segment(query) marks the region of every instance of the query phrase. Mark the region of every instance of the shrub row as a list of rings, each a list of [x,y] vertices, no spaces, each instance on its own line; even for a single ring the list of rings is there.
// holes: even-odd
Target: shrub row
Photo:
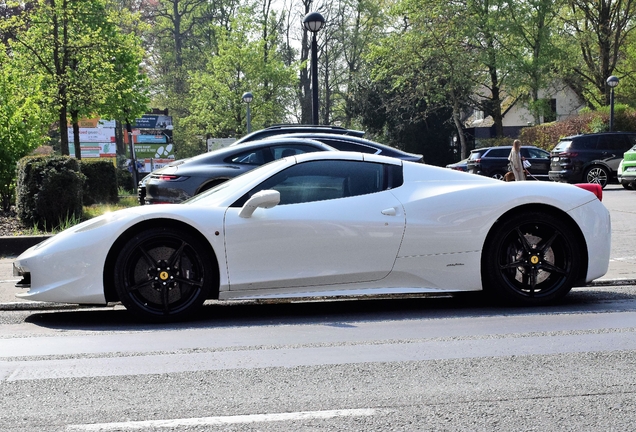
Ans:
[[[591,133],[604,132],[609,130],[609,107],[603,107],[595,111],[584,111],[579,115],[563,120],[539,125],[523,129],[520,135],[520,139],[524,145],[533,145],[544,149],[548,151],[552,150],[562,137],[586,133]],[[624,105],[619,104],[615,106],[614,121],[614,131],[636,131],[636,110]]]
[[[96,203],[116,203],[118,199],[118,191],[116,169],[110,161],[81,161],[65,156],[47,156],[28,156],[18,161],[16,188],[16,213],[23,222],[45,230],[65,225],[70,220],[77,220],[81,218],[84,206]]]

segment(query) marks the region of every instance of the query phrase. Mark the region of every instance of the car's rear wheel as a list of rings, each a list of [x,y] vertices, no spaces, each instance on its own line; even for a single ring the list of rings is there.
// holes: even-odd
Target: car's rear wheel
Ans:
[[[205,248],[199,239],[188,233],[170,228],[151,228],[137,234],[127,242],[117,257],[114,268],[115,288],[121,302],[130,312],[143,319],[153,321],[171,321],[186,318],[201,306],[210,292],[213,279],[213,268],[209,260],[204,257]]]
[[[491,178],[493,178],[499,180],[504,180],[505,173],[501,172],[495,172],[491,174]]]
[[[576,232],[564,221],[554,216],[540,212],[530,212],[512,216],[500,226],[495,227],[484,248],[482,262],[482,273],[484,277],[484,289],[495,295],[497,299],[518,304],[542,304],[554,301],[567,294],[580,276],[582,263],[581,254],[584,248]]]
[[[587,183],[600,184],[603,189],[608,183],[610,174],[607,169],[601,166],[593,166],[588,169],[585,174],[585,179]]]

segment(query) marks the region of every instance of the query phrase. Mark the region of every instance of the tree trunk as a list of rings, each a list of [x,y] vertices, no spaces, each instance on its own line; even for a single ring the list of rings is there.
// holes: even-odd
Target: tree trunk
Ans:
[[[75,156],[77,160],[81,160],[81,148],[78,118],[78,112],[74,110],[71,110],[71,116],[73,135],[74,148],[75,152]]]

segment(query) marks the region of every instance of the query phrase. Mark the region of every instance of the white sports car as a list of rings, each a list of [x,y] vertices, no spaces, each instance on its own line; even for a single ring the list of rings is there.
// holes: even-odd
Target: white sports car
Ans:
[[[526,304],[543,304],[563,297],[571,288],[606,274],[610,251],[610,216],[600,199],[603,191],[590,185],[592,191],[567,184],[543,182],[506,182],[432,166],[362,153],[320,152],[287,157],[262,166],[180,204],[130,208],[97,217],[73,227],[25,251],[14,263],[14,273],[24,278],[18,285],[30,288],[19,297],[40,301],[92,304],[120,301],[129,311],[144,319],[162,321],[186,318],[207,299],[243,299],[473,291],[484,290],[505,301]]]

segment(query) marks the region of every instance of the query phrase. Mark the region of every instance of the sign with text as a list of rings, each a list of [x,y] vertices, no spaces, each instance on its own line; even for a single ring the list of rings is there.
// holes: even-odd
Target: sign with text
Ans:
[[[88,142],[95,143],[110,142],[115,143],[115,128],[80,128],[79,133],[80,143],[84,143]],[[74,142],[73,128],[68,128],[68,137],[69,143]]]

